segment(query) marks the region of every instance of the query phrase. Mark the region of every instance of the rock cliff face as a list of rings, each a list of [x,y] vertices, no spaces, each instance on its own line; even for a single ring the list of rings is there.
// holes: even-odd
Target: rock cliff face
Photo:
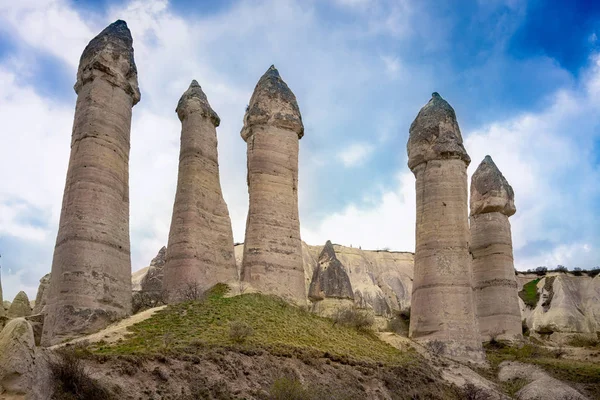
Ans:
[[[486,156],[472,176],[470,204],[471,214],[470,220],[471,240],[470,248],[473,259],[473,284],[477,318],[482,339],[486,342],[492,338],[507,340],[519,340],[522,336],[521,316],[514,269],[511,228],[508,218],[516,212],[513,190],[495,164],[490,156]]]
[[[331,242],[327,241],[320,255],[315,269],[314,269],[308,293],[308,298],[313,301],[319,301],[328,298],[345,299],[354,300],[354,295],[349,277],[340,261],[336,257],[335,251]]]
[[[48,292],[48,288],[50,280],[50,273],[45,275],[40,279],[40,283],[38,287],[38,290],[36,295],[35,304],[33,308],[33,314],[40,314],[45,312],[45,308],[47,301]]]
[[[280,76],[276,68],[272,65],[260,79],[256,86],[244,118],[244,126],[240,134],[247,144],[247,156],[249,203],[241,276],[242,280],[261,292],[276,294],[295,301],[304,302],[306,298],[304,274],[302,267],[302,249],[298,209],[298,162],[299,140],[305,133],[298,105],[295,96]]]
[[[166,254],[167,248],[163,246],[159,251],[157,255],[152,259],[150,265],[142,279],[140,281],[140,286],[138,290],[149,292],[161,292],[163,289],[163,285],[164,267],[166,263]]]
[[[563,334],[577,333],[588,334],[594,338],[600,330],[600,274],[593,278],[588,276],[574,276],[570,274],[556,273],[550,273],[544,277],[539,277],[533,274],[518,274],[517,279],[521,290],[523,285],[536,279],[540,279],[537,283],[537,290],[540,298],[533,309],[528,307],[520,300],[522,318],[526,320],[528,327],[535,332],[551,333],[558,338]]]
[[[222,196],[219,173],[216,128],[220,122],[218,115],[213,111],[206,96],[195,79],[179,101],[176,111],[182,124],[178,180],[166,256],[163,285],[170,301],[177,301],[183,297],[182,291],[191,284],[196,285],[205,290],[220,282],[228,282],[238,280],[234,256],[232,228],[227,206]]]
[[[131,312],[131,268],[129,226],[129,161],[132,108],[140,99],[135,62],[133,56],[133,39],[125,22],[119,20],[107,27],[87,45],[81,57],[75,87],[77,99],[71,142],[71,150],[58,232],[53,261],[42,344],[49,346],[71,337],[100,329]]]
[[[14,318],[25,317],[31,315],[32,309],[27,295],[24,291],[20,291],[15,297],[8,310],[7,315],[10,318]]]
[[[2,287],[1,272],[0,273],[0,318],[3,317],[5,317],[6,313],[6,311],[4,307],[3,295],[2,291]]]
[[[445,353],[450,356],[477,361],[483,361],[483,352],[476,320],[472,286],[472,269],[469,249],[470,235],[468,221],[467,170],[470,159],[464,148],[460,131],[454,110],[438,93],[433,93],[431,100],[421,109],[411,126],[408,144],[408,165],[416,177],[416,245],[410,328],[410,337],[424,342],[438,340],[445,342]]]

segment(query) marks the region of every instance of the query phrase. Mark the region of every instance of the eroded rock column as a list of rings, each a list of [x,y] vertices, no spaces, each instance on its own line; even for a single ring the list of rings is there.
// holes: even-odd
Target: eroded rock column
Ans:
[[[182,125],[178,181],[164,269],[163,286],[169,295],[169,301],[176,301],[186,298],[186,290],[205,290],[220,282],[229,282],[237,279],[237,271],[235,261],[232,228],[227,206],[222,195],[219,174],[216,129],[220,122],[218,115],[211,108],[206,97],[198,83],[194,80],[179,102],[176,110]]]
[[[422,108],[411,125],[408,143],[408,165],[416,177],[416,239],[415,262],[410,325],[410,337],[425,342],[438,340],[444,343],[444,353],[452,357],[478,361],[484,359],[475,316],[472,287],[471,257],[469,253],[469,242],[467,176],[466,170],[470,160],[464,146],[454,110],[439,94],[433,93],[431,100]]]
[[[474,293],[477,317],[482,340],[487,341],[493,338],[507,340],[514,340],[522,337],[521,318],[514,267],[510,222],[508,218],[516,212],[514,201],[514,191],[497,167],[490,156],[486,156],[473,175],[471,180],[470,209],[471,251],[473,258]]]
[[[247,155],[249,202],[241,276],[242,280],[249,283],[257,290],[302,302],[306,299],[298,209],[298,162],[299,140],[305,133],[298,105],[295,96],[280,76],[276,68],[272,65],[260,79],[251,98],[244,120],[244,126],[240,134],[247,144]]]
[[[140,100],[131,34],[125,22],[120,20],[109,26],[89,43],[82,54],[74,88],[78,95],[73,126],[70,157],[56,245],[54,253],[44,329],[42,341],[43,345],[52,345],[68,338],[98,330],[131,312],[131,271],[129,225],[129,176],[128,172],[132,107]]]

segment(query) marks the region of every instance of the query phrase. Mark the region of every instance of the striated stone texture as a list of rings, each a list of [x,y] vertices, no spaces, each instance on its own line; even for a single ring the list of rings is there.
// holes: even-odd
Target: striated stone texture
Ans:
[[[486,156],[472,176],[470,195],[470,209],[471,251],[473,259],[473,284],[477,318],[482,341],[489,341],[492,337],[505,340],[516,340],[522,338],[521,315],[514,268],[511,232],[511,226],[508,218],[516,212],[514,204],[514,194],[513,190],[495,164],[490,156]]]
[[[226,204],[222,196],[219,173],[216,128],[220,122],[218,115],[213,111],[199,84],[194,80],[179,101],[176,111],[182,124],[180,156],[178,181],[164,268],[163,284],[170,302],[180,300],[183,295],[182,291],[191,284],[199,285],[204,291],[219,282],[228,282],[237,279],[231,222]]]
[[[20,291],[15,297],[9,308],[7,313],[7,317],[11,318],[15,318],[24,317],[31,315],[32,311],[32,307],[31,306],[27,295],[24,291]]]
[[[313,301],[318,301],[327,298],[347,299],[354,300],[354,295],[349,277],[340,261],[336,257],[335,251],[331,242],[327,241],[319,257],[311,282],[308,294],[309,299]]]
[[[3,296],[2,287],[1,272],[1,268],[0,270],[0,318],[3,317],[5,317],[6,313],[4,306]]]
[[[78,95],[73,126],[70,156],[58,234],[54,254],[42,343],[46,346],[60,342],[67,338],[101,329],[111,322],[129,314],[131,309],[131,268],[129,226],[129,161],[132,108],[140,99],[130,31],[124,21],[119,20],[110,25],[89,43],[82,54],[74,88]]]
[[[140,285],[140,290],[147,292],[161,292],[163,288],[164,267],[166,263],[166,253],[167,249],[164,245],[159,251],[155,258],[152,259],[149,267],[148,268],[147,272],[142,279]]]
[[[242,280],[251,284],[255,289],[301,302],[306,299],[298,209],[298,163],[299,139],[304,135],[304,128],[295,96],[280,76],[276,68],[272,65],[260,79],[254,91],[244,118],[244,126],[240,134],[247,144],[247,155],[249,202],[241,276]]]
[[[48,295],[48,288],[50,281],[50,272],[41,278],[39,282],[38,290],[36,295],[35,304],[33,308],[33,314],[37,314],[44,313]]]
[[[445,343],[445,353],[452,357],[479,361],[483,361],[483,353],[475,315],[475,309],[473,300],[471,258],[469,251],[467,176],[466,170],[470,160],[464,146],[454,110],[439,94],[433,93],[431,100],[422,108],[411,125],[408,143],[408,164],[416,178],[416,242],[414,276],[409,337],[425,342],[439,340]]]

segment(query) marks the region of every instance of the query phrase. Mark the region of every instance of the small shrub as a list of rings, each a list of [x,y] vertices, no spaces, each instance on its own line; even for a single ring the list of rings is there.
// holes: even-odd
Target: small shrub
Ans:
[[[573,347],[600,347],[600,340],[593,338],[587,337],[583,335],[574,335],[569,339],[568,344]]]
[[[557,265],[557,267],[552,271],[555,272],[568,273],[568,268],[562,265]]]
[[[572,271],[573,275],[578,276],[582,276],[583,274],[583,272],[581,268],[576,267],[576,268],[572,269],[574,270]]]
[[[333,315],[334,324],[338,324],[340,325],[354,328],[360,331],[369,331],[374,323],[374,317],[370,313],[365,310],[361,310],[354,308],[343,308],[336,311]]]
[[[234,321],[229,324],[229,333],[230,339],[236,343],[242,343],[246,341],[249,337],[253,335],[254,332],[252,327],[246,323],[241,321]]]
[[[505,391],[509,396],[509,397],[514,398],[516,395],[518,391],[519,391],[530,382],[523,378],[516,378],[502,383],[502,386]]]
[[[504,348],[506,345],[505,343],[497,339],[503,332],[501,331],[495,331],[490,333],[490,339],[488,343],[487,342],[487,347],[490,347],[498,349]]]
[[[434,340],[427,342],[426,346],[428,350],[432,353],[436,355],[441,355],[445,352],[446,348],[446,344],[443,342],[439,340]]]
[[[586,271],[586,273],[588,276],[593,278],[600,274],[600,267],[596,267],[590,270]]]
[[[490,399],[490,394],[486,390],[476,386],[471,383],[467,383],[462,389],[461,398],[465,400],[486,400]]]
[[[194,301],[203,300],[205,297],[205,293],[198,282],[187,282],[178,292],[178,297],[183,301]]]
[[[542,276],[546,275],[547,271],[548,271],[547,267],[543,266],[539,266],[541,267],[537,267],[534,272],[539,276]]]
[[[275,380],[270,389],[270,393],[269,400],[311,400],[310,394],[304,389],[302,385],[297,379],[293,379],[285,377]]]
[[[62,349],[49,356],[48,365],[50,373],[53,379],[54,389],[54,398],[61,400],[85,400],[89,399],[106,400],[113,399],[109,391],[105,388],[97,381],[91,378],[83,363],[80,355],[73,349]]]
[[[539,326],[536,330],[537,333],[543,336],[546,335],[548,336],[554,333],[554,332],[553,328],[549,325],[545,325],[543,326]]]
[[[410,318],[410,307],[408,309],[396,312],[393,318],[387,322],[387,331],[395,333],[401,335],[407,335],[409,330]]]
[[[158,292],[154,292],[138,291],[133,294],[132,299],[132,310],[133,314],[136,314],[147,309],[153,308],[162,305],[167,304],[166,299],[166,292],[162,291]]]

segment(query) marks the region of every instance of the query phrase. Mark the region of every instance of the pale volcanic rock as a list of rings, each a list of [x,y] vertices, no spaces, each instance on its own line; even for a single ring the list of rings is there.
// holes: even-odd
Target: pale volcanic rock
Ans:
[[[131,313],[131,267],[129,225],[129,160],[132,107],[140,100],[131,34],[125,22],[118,20],[106,28],[87,45],[81,57],[75,87],[77,101],[72,134],[71,151],[59,226],[53,261],[42,343],[47,346],[78,335],[96,331]]]
[[[247,144],[247,153],[249,208],[246,227],[244,252],[242,264],[241,279],[254,287],[258,291],[277,295],[300,302],[306,302],[306,285],[303,267],[298,208],[298,162],[299,140],[303,135],[304,129],[300,113],[295,96],[282,79],[275,67],[271,66],[260,79],[256,86],[245,115],[241,135]]]
[[[44,313],[48,295],[48,289],[50,281],[50,272],[40,279],[35,301],[33,309],[33,314],[37,314]]]
[[[354,300],[354,295],[349,277],[340,261],[337,258],[331,242],[327,241],[319,257],[316,269],[314,270],[311,284],[309,289],[308,296],[311,301],[318,301],[326,298],[347,299]]]
[[[24,317],[31,315],[32,311],[32,307],[31,306],[27,295],[24,291],[20,291],[15,297],[9,308],[7,313],[7,317],[11,318],[15,318]]]
[[[0,318],[3,317],[5,317],[6,313],[6,311],[4,307],[3,294],[2,289],[1,270],[0,271]]]
[[[164,245],[152,260],[146,272],[141,280],[139,290],[146,292],[162,292],[163,288],[164,267],[166,263],[166,253],[167,249]]]
[[[216,127],[221,123],[218,115],[211,109],[206,96],[195,79],[179,101],[176,111],[182,123],[180,156],[178,180],[164,268],[163,286],[167,293],[170,301],[178,301],[182,296],[182,291],[190,284],[196,284],[205,290],[220,282],[231,282],[237,279],[231,222],[227,206],[222,195],[219,174]]]
[[[19,395],[23,395],[29,392],[34,385],[36,349],[33,330],[30,324],[24,318],[15,318],[9,322],[0,333],[0,393],[4,394]]]
[[[517,340],[522,338],[521,316],[514,267],[511,228],[508,217],[516,212],[513,190],[495,164],[490,156],[486,156],[472,176],[471,186],[470,209],[471,251],[473,259],[473,284],[477,318],[482,339],[486,341],[492,338],[507,340]]]
[[[470,159],[464,148],[455,113],[451,106],[437,94],[433,93],[431,100],[423,107],[411,125],[407,147],[409,159],[408,164],[416,178],[416,248],[409,337],[423,342],[437,340],[444,342],[446,354],[453,357],[475,361],[483,361],[483,353],[476,319],[472,288],[472,270],[469,249],[470,235],[468,223],[467,170]]]

